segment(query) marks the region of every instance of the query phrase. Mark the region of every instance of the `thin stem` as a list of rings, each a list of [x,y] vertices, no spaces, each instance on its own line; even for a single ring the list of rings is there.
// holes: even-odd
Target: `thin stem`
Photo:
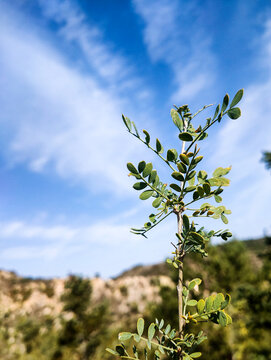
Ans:
[[[141,337],[141,339],[147,342],[151,342],[149,343],[156,345],[158,347],[160,346],[166,350],[177,352],[178,350],[176,349],[167,347],[156,342],[150,341],[148,339]]]
[[[157,222],[149,228],[142,234],[144,234],[152,229],[160,223],[171,214],[173,213],[173,210],[167,214]]]
[[[201,112],[207,108],[212,106],[215,104],[208,104],[210,105],[206,105],[195,113],[191,118],[192,119],[196,116]]]
[[[190,144],[187,149],[186,151],[188,151],[193,145],[200,137],[204,132],[216,122],[218,121],[218,118],[212,122],[208,125],[205,126],[202,130],[195,138]]]
[[[189,292],[187,289],[187,294],[185,300],[183,312],[183,315],[186,316],[186,312],[187,302],[189,294]]]
[[[138,135],[131,132],[130,133],[137,138],[142,142],[149,148],[157,154],[173,171],[175,171],[177,170],[173,167],[171,165],[168,160],[167,160],[159,153],[153,148],[142,139]]]
[[[158,189],[154,187],[149,183],[139,174],[139,175],[141,179],[142,180],[153,190],[156,192],[162,197],[167,200],[169,199],[161,193]]]
[[[181,242],[180,242],[178,247],[179,259],[180,260],[179,267],[178,282],[177,286],[178,300],[178,305],[179,325],[179,335],[181,339],[183,338],[183,334],[184,320],[182,316],[183,316],[183,300],[182,296],[183,288],[183,260],[184,256]],[[181,237],[183,222],[183,220],[180,211],[177,215],[178,227],[178,233]]]

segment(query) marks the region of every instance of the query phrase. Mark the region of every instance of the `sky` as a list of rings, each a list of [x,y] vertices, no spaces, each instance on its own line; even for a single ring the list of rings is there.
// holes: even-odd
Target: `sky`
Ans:
[[[227,118],[211,129],[208,140],[200,146],[205,159],[201,165],[210,172],[219,166],[232,166],[231,185],[223,194],[224,204],[232,210],[228,227],[237,239],[249,239],[271,234],[270,204],[271,200],[271,175],[260,161],[264,150],[271,150],[271,2],[267,0],[246,1],[242,0],[98,0],[0,0],[0,264],[1,269],[12,270],[24,276],[41,277],[65,276],[70,273],[92,276],[112,277],[137,264],[152,264],[163,260],[171,253],[177,225],[175,216],[170,217],[150,233],[147,239],[130,234],[130,227],[139,227],[144,224],[152,210],[151,201],[140,201],[126,170],[126,162],[152,161],[166,180],[167,171],[147,149],[126,131],[121,119],[122,112],[135,122],[139,130],[146,129],[150,132],[152,140],[158,137],[165,148],[181,147],[178,135],[170,117],[170,108],[188,103],[193,112],[207,104],[218,104],[227,92],[232,98],[239,88],[244,88],[244,97],[241,103],[242,117],[235,121]],[[218,229],[224,226],[220,221],[213,221],[208,227]]]

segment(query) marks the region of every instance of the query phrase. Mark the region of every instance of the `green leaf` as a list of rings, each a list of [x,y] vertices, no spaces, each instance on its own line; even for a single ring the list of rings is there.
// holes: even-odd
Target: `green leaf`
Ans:
[[[203,156],[200,156],[196,157],[193,161],[193,163],[197,163],[196,164],[200,162],[203,158]]]
[[[132,124],[135,130],[135,132],[138,138],[139,137],[140,137],[136,126],[134,122],[132,122]]]
[[[164,321],[162,318],[159,325],[159,329],[163,329],[162,328],[164,325]]]
[[[156,188],[157,187],[159,183],[159,179],[158,175],[157,175],[153,184],[154,187]]]
[[[143,177],[148,177],[146,176],[150,175],[151,172],[153,167],[152,163],[147,163],[143,172]]]
[[[149,176],[149,180],[148,178],[149,182],[149,183],[153,183],[155,180],[157,175],[157,171],[156,170],[152,170],[150,175]]]
[[[225,313],[223,312],[225,311],[220,311],[219,314],[219,324],[224,327],[227,325],[227,317]]]
[[[236,107],[237,108],[233,108],[229,109],[227,113],[230,118],[232,119],[236,119],[240,117],[241,116],[241,112],[240,108]]]
[[[123,115],[122,114],[122,119],[129,132],[130,132],[132,128],[131,126],[131,122],[129,118],[127,118]]]
[[[165,354],[165,351],[163,347],[162,346],[158,346],[159,351],[163,354]]]
[[[189,300],[187,303],[188,306],[196,306],[197,304],[197,300],[191,299],[193,300]]]
[[[224,295],[222,293],[218,293],[215,298],[214,301],[213,305],[214,309],[214,310],[218,310],[219,309],[221,305],[224,300]]]
[[[185,214],[183,214],[182,217],[184,226],[187,232],[189,229],[189,219],[187,215]]]
[[[218,104],[215,111],[213,119],[214,120],[218,114],[219,113],[220,105]]]
[[[142,182],[138,182],[134,184],[133,187],[135,190],[140,190],[144,189],[147,185],[146,183]]]
[[[197,176],[198,178],[199,179],[206,180],[206,179],[208,175],[206,171],[202,170],[200,171],[199,171]]]
[[[178,170],[182,173],[186,173],[186,165],[182,163],[177,163]]]
[[[229,103],[229,96],[230,95],[226,94],[223,100],[223,102],[221,110],[222,113],[225,111]]]
[[[145,161],[141,161],[140,163],[139,161],[138,168],[139,173],[140,173],[145,169],[146,163]]]
[[[171,327],[169,323],[166,327],[164,332],[166,335],[170,332],[171,328]]]
[[[187,132],[184,132],[179,134],[179,138],[181,141],[185,141],[188,142],[193,141],[193,136]]]
[[[170,161],[175,161],[177,159],[178,155],[176,150],[174,149],[169,149],[167,152],[167,160]]]
[[[231,108],[238,104],[242,98],[243,96],[243,89],[240,89],[235,95],[230,105],[230,109]]]
[[[137,331],[139,336],[142,336],[144,329],[144,320],[143,318],[139,318],[137,322]]]
[[[194,352],[196,353],[189,354],[191,358],[198,358],[203,354],[200,352]]]
[[[222,198],[220,196],[216,195],[214,197],[216,202],[218,203],[222,202]]]
[[[229,294],[226,294],[225,299],[222,303],[221,306],[222,311],[224,309],[225,309],[230,302],[231,298]]]
[[[206,312],[210,312],[212,309],[214,299],[213,296],[210,296],[206,299],[205,304],[205,308]]]
[[[164,150],[158,138],[156,140],[156,149],[158,153],[163,153]]]
[[[180,154],[180,158],[183,163],[187,165],[189,165],[189,158],[184,154]]]
[[[211,187],[212,186],[229,186],[230,182],[230,180],[226,178],[222,177],[216,177],[218,178],[214,178],[208,179],[208,181]]]
[[[155,333],[155,324],[153,323],[152,322],[148,329],[148,340],[150,341],[152,340]]]
[[[204,241],[204,240],[203,236],[198,233],[194,232],[190,232],[190,235],[198,242],[203,243]]]
[[[154,191],[152,190],[147,190],[143,192],[142,192],[139,197],[141,200],[145,200],[149,198],[153,195]]]
[[[184,181],[184,177],[181,173],[174,171],[171,175],[173,178],[177,180],[182,182]]]
[[[196,175],[196,171],[195,170],[191,172],[187,175],[187,180],[190,180]]]
[[[190,290],[194,289],[195,285],[196,287],[196,282],[193,280],[189,282],[188,286],[188,290]]]
[[[154,208],[158,208],[160,205],[162,201],[162,197],[160,197],[156,198],[152,203],[152,205]]]
[[[132,336],[133,335],[129,332],[121,332],[120,334],[119,332],[118,339],[121,341],[129,340]]]
[[[176,191],[179,192],[181,192],[181,187],[174,183],[170,184],[170,187]]]
[[[229,173],[231,169],[231,166],[226,168],[218,167],[213,173],[213,177],[220,177],[225,175]]]
[[[150,142],[150,137],[149,133],[145,130],[143,130],[143,132],[145,135],[145,140],[148,145]]]
[[[211,190],[210,185],[207,183],[205,183],[202,185],[204,190],[207,195],[209,195]]]
[[[141,337],[142,336],[138,334],[134,334],[133,336],[135,341],[138,342],[140,341]]]
[[[232,323],[232,319],[230,315],[226,314],[227,320],[227,325],[231,324]]]
[[[200,278],[196,278],[192,280],[191,280],[188,285],[188,290],[190,290],[194,289],[194,288],[196,285],[200,285],[202,281]]]
[[[138,172],[134,165],[131,163],[127,163],[127,167],[129,171],[133,174],[138,174]]]
[[[116,348],[115,347],[117,353],[121,356],[125,356],[125,351],[123,346],[119,345],[117,345]]]
[[[118,352],[115,351],[109,348],[104,349],[111,354],[114,355],[119,355]]]
[[[204,195],[204,191],[203,187],[199,186],[197,188],[197,192],[198,192],[200,197],[202,197]]]
[[[197,309],[199,314],[202,314],[204,311],[205,303],[204,299],[200,299],[197,304]]]
[[[221,214],[221,221],[222,219],[223,223],[228,224],[228,220],[226,216],[223,214]]]
[[[173,121],[176,127],[181,131],[183,130],[183,125],[182,121],[179,116],[178,112],[174,109],[173,110],[172,108],[170,113]]]
[[[208,137],[208,133],[202,133],[198,139],[198,141],[204,140],[204,139]]]
[[[185,188],[184,191],[186,192],[190,192],[195,190],[196,188],[196,186],[189,186]]]

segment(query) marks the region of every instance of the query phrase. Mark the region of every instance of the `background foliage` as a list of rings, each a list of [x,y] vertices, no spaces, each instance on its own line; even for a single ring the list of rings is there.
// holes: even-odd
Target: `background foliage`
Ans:
[[[204,286],[193,292],[196,299],[208,295],[217,289],[219,285],[222,292],[231,292],[233,301],[228,311],[234,320],[231,327],[222,328],[213,324],[206,324],[203,330],[207,333],[209,341],[203,342],[200,349],[204,354],[208,353],[208,360],[226,359],[245,360],[256,360],[271,359],[271,344],[270,340],[271,322],[269,315],[271,311],[271,243],[270,238],[259,240],[252,240],[245,242],[234,241],[218,246],[208,246],[210,257],[204,260],[193,255],[187,262],[187,277],[193,278],[201,274]],[[132,320],[126,320],[116,321],[116,317],[109,302],[104,301],[93,305],[93,290],[88,280],[77,276],[71,276],[66,280],[65,291],[61,299],[63,311],[56,317],[46,316],[39,317],[34,313],[29,313],[19,316],[15,316],[10,312],[1,312],[0,333],[0,358],[4,360],[86,360],[108,360],[114,357],[104,352],[105,346],[114,347],[116,336],[120,329],[131,329]],[[133,314],[127,314],[134,319],[143,315],[146,321],[163,316],[165,321],[177,326],[178,319],[176,315],[177,301],[175,293],[175,288],[159,285],[159,275],[175,276],[166,263],[150,267],[137,267],[122,276],[133,276],[141,273],[145,276],[157,276],[156,286],[158,285],[161,298],[161,303],[148,303],[144,314],[139,313],[135,307]],[[25,281],[17,292],[13,291],[11,294],[16,300],[24,290]],[[11,284],[11,291],[16,286]],[[123,298],[126,296],[123,288]],[[48,291],[49,296],[53,290]]]

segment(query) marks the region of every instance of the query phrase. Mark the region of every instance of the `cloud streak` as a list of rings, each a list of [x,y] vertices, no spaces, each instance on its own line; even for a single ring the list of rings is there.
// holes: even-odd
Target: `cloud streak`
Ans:
[[[93,66],[93,70],[87,73],[76,67],[47,41],[45,37],[36,32],[30,31],[26,26],[22,30],[19,17],[13,22],[14,16],[2,16],[0,29],[1,73],[1,85],[6,91],[0,95],[0,102],[2,111],[0,120],[10,136],[7,141],[7,157],[9,162],[27,164],[32,171],[40,172],[51,170],[74,183],[83,183],[91,189],[94,184],[97,190],[105,189],[111,193],[118,194],[121,187],[127,185],[127,179],[123,165],[133,149],[125,134],[121,120],[122,109],[132,108],[123,97],[117,94],[110,84],[121,83],[125,87],[126,80],[137,85],[136,77],[130,77],[130,68],[121,57],[110,52],[100,40],[99,30],[86,27],[77,13],[72,13],[70,7],[60,15],[58,21],[65,21],[65,25],[61,30],[65,39],[76,40]],[[109,85],[102,84],[95,76],[96,72],[109,81]],[[51,15],[55,17],[60,7],[48,10]],[[9,9],[2,4],[2,10],[9,14]],[[50,1],[51,6],[58,2]],[[114,161],[111,160],[114,153]]]
[[[203,90],[208,89],[215,79],[215,58],[210,49],[211,38],[204,30],[200,20],[198,1],[185,2],[174,0],[163,0],[155,1],[133,0],[135,10],[137,14],[141,16],[145,24],[144,33],[144,39],[151,59],[156,62],[160,61],[168,64],[173,71],[175,90],[171,98],[174,101],[191,101]],[[188,20],[193,18],[193,22]]]

